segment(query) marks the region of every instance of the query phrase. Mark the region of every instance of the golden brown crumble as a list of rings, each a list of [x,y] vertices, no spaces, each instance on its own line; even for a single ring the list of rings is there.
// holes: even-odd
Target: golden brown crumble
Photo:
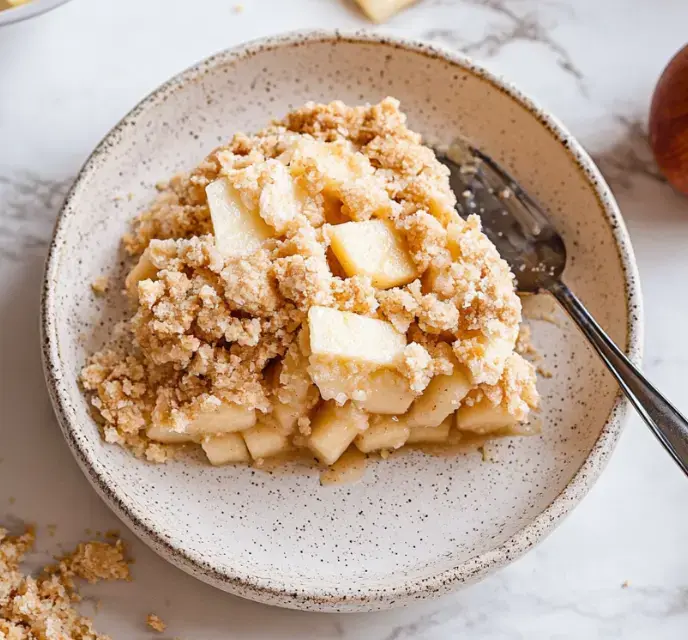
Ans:
[[[129,571],[121,540],[111,544],[92,542],[80,544],[74,552],[61,558],[56,565],[48,567],[36,578],[21,573],[19,566],[27,552],[31,550],[35,541],[34,531],[30,528],[21,536],[9,536],[7,531],[0,527],[0,638],[12,640],[109,640],[108,636],[99,634],[94,628],[91,619],[81,616],[73,606],[80,598],[75,589],[74,578],[78,577],[93,582],[101,580],[129,580]]]
[[[523,420],[538,403],[533,367],[514,352],[522,309],[508,266],[481,230],[478,217],[459,218],[445,168],[410,129],[396,99],[388,98],[376,105],[349,107],[340,102],[304,105],[255,135],[236,134],[227,145],[214,150],[196,169],[160,185],[157,201],[135,219],[122,244],[147,276],[127,287],[137,309],[124,327],[124,346],[113,343],[91,357],[80,376],[101,421],[105,441],[120,444],[151,461],[162,462],[174,456],[182,445],[152,441],[145,433],[148,425],[161,426],[181,435],[200,416],[232,403],[257,412],[259,422],[270,423],[275,401],[289,403],[290,374],[283,373],[276,390],[272,370],[291,349],[311,307],[327,307],[387,321],[407,337],[407,345],[395,368],[416,395],[421,394],[436,375],[450,375],[456,366],[467,372],[474,386],[467,403],[483,397]],[[331,228],[346,221],[387,220],[402,238],[418,277],[402,286],[377,289],[367,275],[346,276],[330,247]],[[217,247],[205,188],[219,178],[227,178],[244,207],[257,211],[274,234],[248,255],[229,257]],[[293,445],[298,446],[312,432],[308,415],[294,421]],[[370,372],[343,367],[340,374],[353,380]],[[294,200],[284,199],[284,180],[294,181]],[[329,142],[330,160],[313,152],[321,142]],[[364,391],[336,397],[337,401],[365,399]],[[316,375],[319,361],[311,358],[310,375]]]
[[[152,629],[157,632],[162,633],[165,631],[167,626],[160,617],[155,614],[149,613],[146,619],[146,624]]]

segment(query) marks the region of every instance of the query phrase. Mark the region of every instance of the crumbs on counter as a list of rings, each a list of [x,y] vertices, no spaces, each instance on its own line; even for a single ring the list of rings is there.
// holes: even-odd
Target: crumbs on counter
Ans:
[[[95,630],[91,619],[80,615],[73,605],[81,600],[74,583],[74,578],[80,578],[92,583],[102,580],[130,580],[129,565],[125,555],[124,543],[120,540],[112,543],[92,542],[78,544],[75,551],[58,559],[56,564],[47,567],[36,577],[22,573],[19,566],[28,552],[32,550],[35,542],[35,530],[29,526],[23,534],[11,537],[6,529],[0,528],[0,637],[15,640],[29,640],[37,638],[68,638],[72,640],[110,640],[108,636],[100,634]]]
[[[155,614],[149,613],[146,619],[146,624],[152,629],[160,633],[164,632],[167,626],[160,617]]]

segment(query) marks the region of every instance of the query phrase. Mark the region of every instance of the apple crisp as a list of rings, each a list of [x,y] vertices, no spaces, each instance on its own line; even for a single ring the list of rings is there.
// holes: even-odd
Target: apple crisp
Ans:
[[[440,443],[467,433],[485,435],[524,432],[518,427],[538,404],[534,368],[515,351],[522,310],[508,266],[482,231],[478,217],[460,218],[445,168],[410,129],[396,99],[388,98],[377,105],[307,104],[254,135],[236,134],[228,144],[214,150],[196,169],[160,185],[158,199],[134,220],[122,243],[134,260],[123,289],[133,308],[122,338],[92,356],[80,376],[101,423],[105,440],[128,448],[151,461],[162,462],[190,443],[200,445],[211,463],[250,462],[302,450],[331,466],[349,448],[386,454],[407,444]]]

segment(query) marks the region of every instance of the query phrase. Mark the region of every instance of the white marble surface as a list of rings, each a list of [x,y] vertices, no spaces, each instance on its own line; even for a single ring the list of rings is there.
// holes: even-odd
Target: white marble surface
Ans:
[[[84,529],[103,530],[119,525],[82,476],[61,438],[43,385],[38,342],[38,299],[44,255],[60,200],[92,147],[135,102],[170,75],[213,52],[251,38],[303,27],[369,27],[349,2],[338,0],[243,0],[244,12],[236,13],[231,0],[75,0],[63,8],[26,23],[0,29],[0,522],[19,527],[19,520],[59,526],[53,538],[43,528],[35,563],[87,536]],[[606,472],[586,500],[548,540],[520,561],[478,585],[444,599],[392,612],[341,615],[309,614],[268,608],[217,592],[174,569],[125,532],[136,560],[133,583],[96,586],[85,591],[104,600],[96,622],[116,639],[153,637],[142,621],[153,610],[169,623],[167,638],[260,640],[278,638],[377,640],[474,638],[481,640],[599,639],[680,640],[688,636],[688,484],[634,415]],[[506,75],[556,113],[594,154],[616,193],[630,229],[639,262],[646,302],[646,372],[687,413],[685,386],[688,358],[686,277],[688,273],[688,200],[675,194],[659,178],[645,145],[645,120],[653,84],[670,56],[685,43],[688,6],[684,0],[425,0],[382,28],[391,32],[429,39],[466,51]]]

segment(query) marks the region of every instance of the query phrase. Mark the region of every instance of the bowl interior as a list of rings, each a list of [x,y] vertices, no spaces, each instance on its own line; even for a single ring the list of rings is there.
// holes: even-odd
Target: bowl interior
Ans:
[[[97,488],[139,535],[180,565],[221,588],[273,603],[314,608],[372,608],[391,605],[452,583],[472,580],[471,562],[489,556],[488,569],[510,560],[508,539],[534,521],[561,493],[592,451],[613,409],[618,389],[573,327],[565,321],[535,323],[535,342],[553,376],[538,383],[544,398],[541,436],[490,443],[488,462],[477,453],[448,457],[412,453],[370,463],[364,480],[354,485],[320,487],[316,471],[263,471],[242,467],[215,468],[187,461],[157,466],[138,461],[118,447],[103,444],[76,379],[89,353],[102,344],[123,312],[121,296],[94,297],[89,283],[104,273],[121,287],[120,239],[132,217],[154,197],[156,182],[198,163],[206,153],[237,131],[253,131],[305,101],[373,102],[390,95],[399,98],[413,128],[435,142],[447,142],[460,131],[507,165],[549,209],[571,252],[565,278],[616,341],[626,345],[629,320],[626,278],[615,231],[589,177],[538,115],[475,70],[420,49],[408,49],[389,43],[314,38],[266,45],[232,55],[222,54],[168,85],[136,109],[96,152],[69,200],[58,227],[47,274],[46,357],[58,411],[71,446]],[[567,512],[575,499],[560,499],[551,517]],[[526,535],[532,543],[548,525],[541,523]],[[591,470],[605,457],[602,451]]]

